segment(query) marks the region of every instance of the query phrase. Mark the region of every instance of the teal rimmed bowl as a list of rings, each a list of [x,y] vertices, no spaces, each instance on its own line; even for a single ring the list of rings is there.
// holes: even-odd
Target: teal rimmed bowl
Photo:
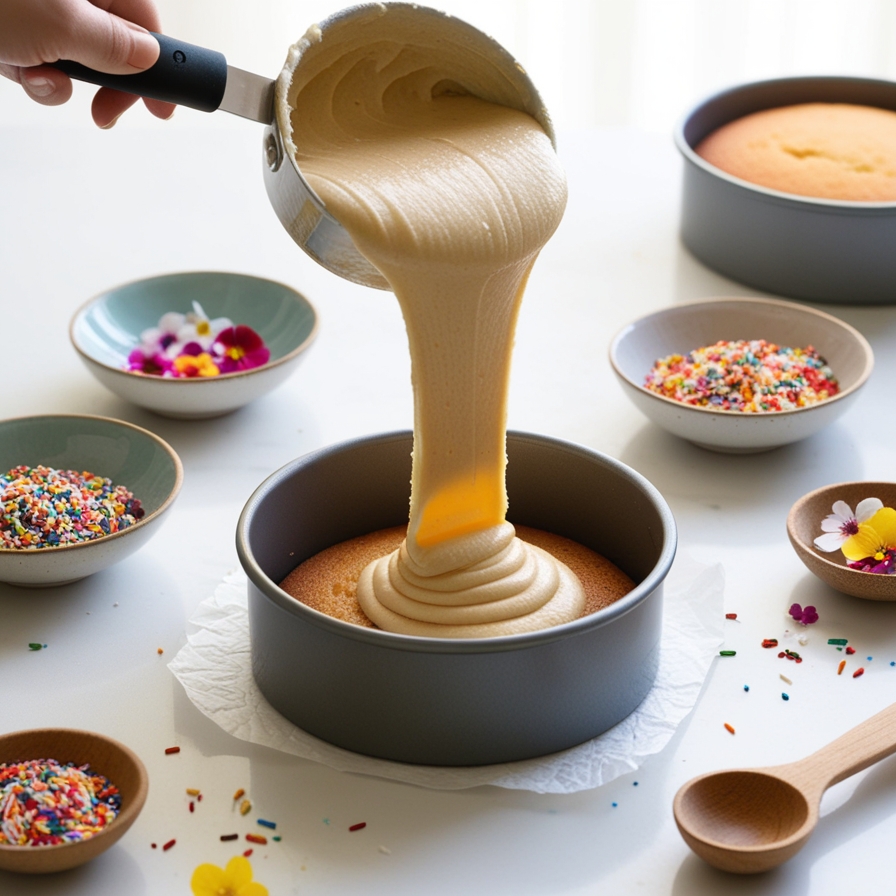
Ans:
[[[0,420],[0,472],[4,473],[19,465],[38,466],[85,471],[111,479],[114,485],[124,485],[139,499],[146,515],[129,528],[86,542],[34,549],[0,548],[0,581],[20,586],[43,587],[63,584],[83,578],[114,564],[139,549],[155,533],[179,492],[184,477],[180,458],[167,443],[149,431],[119,420],[89,415],[46,415]]]
[[[229,413],[280,385],[295,369],[317,333],[317,315],[313,306],[299,292],[281,283],[244,274],[208,271],[175,273],[139,280],[109,290],[90,300],[76,312],[70,326],[70,339],[85,365],[102,384],[121,397],[164,416],[197,420]],[[237,325],[244,324],[257,331],[271,351],[271,361],[260,367],[212,377],[194,378],[168,378],[145,375],[124,369],[130,352],[139,345],[141,332],[157,325],[163,314],[173,311],[189,313],[195,300],[211,318],[228,317]]]

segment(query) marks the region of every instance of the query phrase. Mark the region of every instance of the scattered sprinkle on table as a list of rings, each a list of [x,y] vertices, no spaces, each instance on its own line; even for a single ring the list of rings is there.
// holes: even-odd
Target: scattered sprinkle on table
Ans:
[[[743,689],[745,692],[749,692],[750,688],[749,685],[745,684],[743,687]]]
[[[725,657],[729,657],[736,656],[736,651],[732,650],[721,650],[719,655]]]
[[[846,654],[849,655],[854,655],[856,652],[855,648],[851,647],[852,646],[847,646],[845,649]]]
[[[189,803],[189,811],[190,813],[194,813],[195,809],[195,804],[193,800],[192,799]]]
[[[840,661],[838,668],[837,675],[841,675],[847,663],[845,659]]]
[[[245,839],[249,842],[260,845],[267,845],[267,838],[263,836],[250,833],[245,834]]]
[[[765,648],[773,648],[778,646],[778,640],[774,638],[763,639],[761,647]]]
[[[781,696],[783,701],[789,701],[790,697],[788,693],[782,693]]]
[[[47,645],[39,643],[33,642],[28,644],[29,650],[34,651],[38,651],[42,649],[46,648]]]
[[[276,823],[268,820],[259,818],[257,819],[257,823],[262,826],[266,827],[270,829],[276,829]]]
[[[726,722],[725,724],[724,722],[724,727],[730,734],[734,735],[735,733],[735,728],[730,724]]]
[[[239,836],[236,832],[232,834],[220,835],[220,840],[224,842],[230,841],[237,840]]]
[[[351,832],[357,831],[365,828],[367,823],[365,822],[360,822],[349,826],[348,830]]]
[[[827,642],[830,645],[837,645],[844,646],[848,644],[848,639],[844,638],[829,638]]]
[[[860,668],[856,669],[853,674],[852,678],[857,678],[864,674],[864,668],[860,667]]]
[[[113,485],[111,480],[90,473],[56,469],[43,466],[32,467],[20,465],[0,475],[0,548],[36,550],[86,542],[126,529],[134,524],[146,514],[139,501],[126,487]]]
[[[247,858],[251,857],[254,851],[252,848],[248,848],[250,849],[245,850],[242,855]]]
[[[234,802],[240,799],[244,796],[246,791],[242,787],[234,793],[233,800]]]
[[[724,341],[692,350],[685,355],[673,354],[657,360],[645,378],[645,388],[664,397],[692,406],[749,413],[790,410],[812,405],[832,397],[840,391],[838,382],[827,362],[810,346],[803,348],[784,347],[761,339]]]
[[[163,851],[167,851],[173,847],[176,843],[176,839],[171,839],[166,843],[162,846]]]
[[[118,790],[107,778],[92,771],[89,765],[77,765],[71,762],[61,763],[54,759],[38,759],[0,764],[0,845],[31,847],[58,845],[88,839],[114,821],[120,809],[121,800]]]
[[[790,686],[794,683],[789,678],[782,674],[779,675],[780,679]]]
[[[159,655],[163,655],[164,651],[163,648],[159,647],[157,649],[157,654]]]
[[[181,749],[179,746],[173,746],[165,749],[165,755],[170,755],[179,753]]]
[[[186,794],[190,796],[197,797],[200,795],[200,790],[195,788],[186,788]]]
[[[866,656],[866,661],[870,662],[874,659],[873,658],[872,656],[868,656],[867,658]]]
[[[737,613],[725,613],[725,618],[729,620],[737,620]]]
[[[282,838],[280,835],[274,835],[271,839],[276,842],[281,842]]]

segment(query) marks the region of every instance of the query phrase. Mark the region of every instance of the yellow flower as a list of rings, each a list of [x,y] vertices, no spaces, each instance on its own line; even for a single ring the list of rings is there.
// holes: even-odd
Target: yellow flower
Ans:
[[[896,548],[896,510],[889,507],[884,507],[879,510],[868,520],[858,525],[858,532],[846,539],[841,548],[842,552],[849,561],[857,561],[880,554],[882,560],[884,552]]]
[[[268,896],[268,889],[261,884],[252,881],[253,872],[250,862],[242,856],[234,856],[227,864],[225,870],[208,863],[200,865],[196,868],[191,879],[191,888],[194,896]]]
[[[190,377],[207,377],[219,375],[220,371],[208,352],[203,352],[196,356],[188,355],[181,355],[176,358],[173,363],[174,368],[183,376]]]

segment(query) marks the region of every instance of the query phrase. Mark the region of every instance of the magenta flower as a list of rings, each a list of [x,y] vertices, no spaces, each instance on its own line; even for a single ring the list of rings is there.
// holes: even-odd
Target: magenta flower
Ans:
[[[885,551],[880,557],[876,556],[868,557],[858,561],[847,563],[848,567],[856,570],[878,574],[896,574],[896,551]]]
[[[131,371],[148,375],[163,376],[170,373],[173,363],[160,352],[148,352],[136,347],[128,356],[127,369]]]
[[[819,617],[815,607],[810,605],[803,608],[798,603],[794,603],[789,610],[790,615],[794,620],[803,625],[808,625],[817,622]]]
[[[250,326],[238,325],[223,329],[217,334],[213,347],[213,354],[222,374],[255,368],[266,364],[270,358],[270,351],[265,345],[261,337]]]

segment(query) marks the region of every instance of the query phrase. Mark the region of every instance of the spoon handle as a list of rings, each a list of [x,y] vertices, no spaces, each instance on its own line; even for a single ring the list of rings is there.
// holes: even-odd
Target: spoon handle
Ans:
[[[878,762],[896,751],[896,704],[893,704],[804,759],[787,766],[789,779],[795,783],[799,781],[804,787],[814,789],[822,793],[829,787]]]

